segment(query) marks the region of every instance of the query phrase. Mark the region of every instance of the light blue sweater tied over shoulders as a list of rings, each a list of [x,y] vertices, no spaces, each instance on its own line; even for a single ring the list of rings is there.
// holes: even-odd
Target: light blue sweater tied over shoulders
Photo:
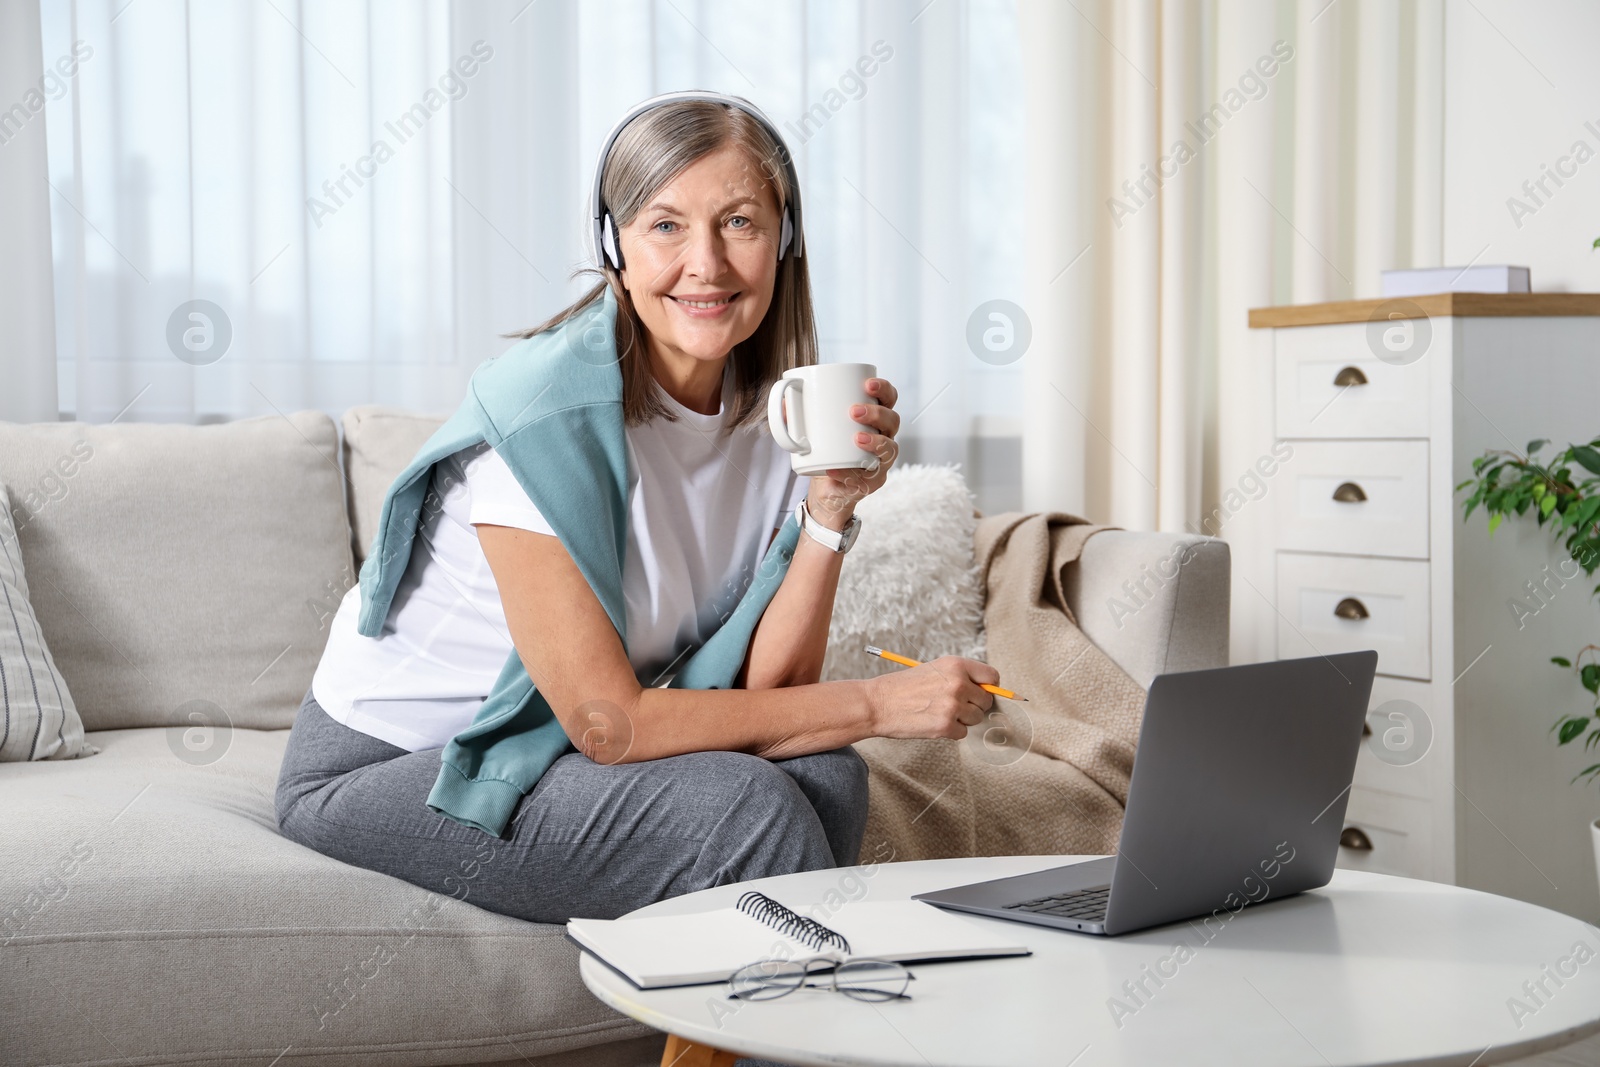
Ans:
[[[438,501],[425,501],[434,463],[483,441],[495,449],[573,558],[627,647],[625,600],[622,587],[628,521],[627,468],[620,365],[615,344],[616,300],[609,286],[600,298],[558,327],[522,341],[474,371],[463,403],[426,443],[386,491],[375,539],[359,576],[361,608],[356,629],[364,636],[381,638],[397,586],[404,574],[425,509],[437,510]],[[514,649],[472,723],[441,750],[441,768],[426,805],[440,815],[500,837],[517,803],[558,757],[575,749]],[[672,688],[732,688],[758,621],[787,572],[800,531],[792,514],[781,528],[734,611],[678,669]]]

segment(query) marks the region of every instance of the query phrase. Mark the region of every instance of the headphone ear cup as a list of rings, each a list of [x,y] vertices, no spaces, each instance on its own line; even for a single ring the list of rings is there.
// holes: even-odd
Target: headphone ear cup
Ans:
[[[621,270],[622,266],[621,256],[613,221],[608,211],[602,218],[602,244],[605,255],[614,269]]]
[[[778,259],[782,260],[786,254],[791,244],[793,235],[792,216],[791,211],[786,206],[782,220]]]

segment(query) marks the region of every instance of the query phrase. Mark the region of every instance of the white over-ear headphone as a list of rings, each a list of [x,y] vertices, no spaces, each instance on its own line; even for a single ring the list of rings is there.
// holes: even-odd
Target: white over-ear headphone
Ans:
[[[601,191],[605,165],[612,145],[623,129],[638,115],[661,105],[681,100],[708,100],[736,107],[748,113],[764,126],[777,145],[790,190],[789,203],[784,206],[778,254],[780,261],[792,247],[797,258],[803,255],[803,240],[801,234],[800,192],[798,177],[793,159],[781,135],[773,124],[755,105],[740,97],[700,90],[687,90],[666,93],[651,98],[635,106],[615,125],[603,143],[596,163],[591,202],[595,262],[597,266],[611,265],[619,271],[623,265],[614,222],[602,199]]]

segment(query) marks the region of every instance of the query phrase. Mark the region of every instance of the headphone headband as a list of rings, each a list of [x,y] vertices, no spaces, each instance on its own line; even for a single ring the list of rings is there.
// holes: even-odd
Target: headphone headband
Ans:
[[[795,257],[803,256],[799,180],[793,157],[779,131],[760,109],[744,98],[703,90],[685,90],[661,94],[646,100],[632,108],[616,123],[603,143],[596,163],[590,202],[595,264],[602,267],[609,261],[617,269],[621,269],[620,245],[617,240],[614,222],[604,204],[601,191],[605,165],[613,143],[627,125],[643,113],[665,104],[685,100],[705,100],[736,107],[750,115],[764,127],[777,145],[790,189],[789,202],[785,206],[779,248],[780,261],[792,247]],[[612,248],[606,246],[606,237],[611,238]]]

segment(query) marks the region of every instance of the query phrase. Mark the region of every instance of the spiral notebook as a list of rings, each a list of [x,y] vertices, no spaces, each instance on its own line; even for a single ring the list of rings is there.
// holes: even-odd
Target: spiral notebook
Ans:
[[[567,936],[641,989],[724,982],[734,971],[755,960],[777,956],[803,958],[834,950],[848,957],[872,957],[908,962],[1032,954],[1029,948],[1004,936],[1013,932],[957,916],[917,900],[846,902],[826,916],[827,922],[796,912],[760,892],[748,891],[730,908],[692,914],[624,919],[569,919]]]

